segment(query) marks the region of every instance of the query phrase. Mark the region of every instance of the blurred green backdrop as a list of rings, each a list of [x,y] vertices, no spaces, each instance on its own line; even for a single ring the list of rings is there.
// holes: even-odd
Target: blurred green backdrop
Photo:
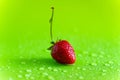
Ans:
[[[23,58],[27,59],[36,58],[50,58],[50,54],[42,52],[45,51],[50,46],[49,21],[51,15],[51,11],[50,7],[53,6],[55,7],[55,12],[53,26],[53,32],[54,40],[61,39],[66,39],[71,42],[77,53],[77,54],[81,51],[83,51],[91,47],[91,45],[95,43],[99,43],[95,49],[101,48],[101,44],[102,45],[104,46],[106,42],[110,42],[112,47],[116,48],[116,53],[117,51],[116,57],[118,55],[120,56],[119,52],[120,46],[120,1],[118,0],[58,0],[60,1],[52,0],[0,0],[0,65],[3,66],[8,64],[7,60]],[[105,46],[107,52],[109,49],[111,53],[110,47],[106,48]],[[79,61],[76,65],[81,65]],[[91,48],[92,51],[95,51],[94,48]],[[8,72],[7,72],[3,75],[6,76]],[[115,58],[118,60],[120,57]],[[14,66],[18,64],[15,64],[11,66]],[[17,67],[14,67],[14,69],[17,69]],[[9,77],[4,80],[8,80]],[[38,78],[34,80],[38,80],[40,78]],[[103,80],[107,78],[104,78],[100,80]],[[73,77],[74,80],[77,78]],[[106,41],[105,43],[101,41]],[[59,64],[55,64],[53,65],[57,65]],[[58,78],[61,76],[57,76]],[[5,70],[2,71],[5,72]],[[117,80],[118,76],[116,79]],[[23,80],[25,79],[24,77]]]
[[[99,36],[112,36],[119,35],[119,29],[120,9],[119,11],[120,5],[119,7],[120,1],[118,0],[94,0],[88,1],[90,0],[81,1],[83,0],[68,1],[60,0],[62,1],[46,0],[48,1],[30,0],[31,1],[23,0],[1,0],[0,5],[0,28],[1,36],[8,36],[8,34],[11,36],[22,37],[28,34],[32,36],[33,35],[38,38],[38,35],[40,39],[43,37],[48,37],[49,39],[49,24],[48,22],[51,15],[51,12],[50,7],[53,6],[55,7],[54,26],[54,33],[55,37],[60,35],[61,36],[68,34],[83,35],[92,36],[90,35]],[[45,36],[41,36],[42,33]],[[15,35],[10,35],[13,34]]]

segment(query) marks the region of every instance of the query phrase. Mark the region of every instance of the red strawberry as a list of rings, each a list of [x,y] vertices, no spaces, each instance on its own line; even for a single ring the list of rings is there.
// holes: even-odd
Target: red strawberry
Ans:
[[[51,7],[52,11],[52,15],[50,21],[50,32],[51,40],[51,44],[54,44],[48,49],[51,50],[51,55],[53,58],[54,59],[58,62],[64,64],[73,64],[74,63],[76,59],[73,47],[70,45],[68,41],[64,40],[59,40],[58,42],[54,43],[53,41],[52,28],[53,15],[54,11],[54,7]]]
[[[58,62],[64,64],[73,64],[74,63],[76,59],[73,47],[70,45],[68,41],[64,40],[61,40],[57,42],[51,47],[52,52],[51,50],[51,55],[53,58],[54,59]]]

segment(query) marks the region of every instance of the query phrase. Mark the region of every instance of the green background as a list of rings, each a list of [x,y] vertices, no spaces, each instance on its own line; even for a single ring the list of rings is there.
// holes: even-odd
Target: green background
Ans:
[[[120,27],[120,0],[61,0],[57,1],[53,0],[0,0],[0,80],[119,80],[120,78],[120,31],[119,33]],[[50,52],[46,49],[51,46],[50,42],[49,25],[49,20],[51,16],[51,6],[55,6],[55,11],[53,25],[53,31],[54,41],[59,39],[63,39],[68,40],[75,49],[76,57],[76,63],[72,65],[63,65],[56,62],[51,58]]]

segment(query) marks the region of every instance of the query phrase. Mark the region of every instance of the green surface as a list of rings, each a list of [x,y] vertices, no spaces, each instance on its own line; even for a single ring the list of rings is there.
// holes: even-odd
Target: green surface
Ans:
[[[0,80],[120,80],[120,31],[119,33],[120,27],[120,9],[119,11],[120,5],[120,0],[85,0],[84,1],[78,0],[71,1],[67,0],[53,1],[47,0],[48,1],[34,0],[0,0]],[[58,63],[53,60],[47,48],[51,46],[50,44],[49,25],[49,21],[51,14],[50,8],[53,4],[55,8],[55,12],[53,26],[53,32],[54,40],[61,39],[65,39],[69,41],[75,49],[76,57],[76,63],[72,65],[63,65]]]

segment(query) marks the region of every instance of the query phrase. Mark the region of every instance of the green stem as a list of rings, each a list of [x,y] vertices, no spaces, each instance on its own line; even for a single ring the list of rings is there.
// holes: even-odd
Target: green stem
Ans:
[[[50,32],[51,40],[51,44],[54,44],[52,31],[53,19],[54,11],[54,7],[51,7],[52,11],[52,15],[50,19]]]

